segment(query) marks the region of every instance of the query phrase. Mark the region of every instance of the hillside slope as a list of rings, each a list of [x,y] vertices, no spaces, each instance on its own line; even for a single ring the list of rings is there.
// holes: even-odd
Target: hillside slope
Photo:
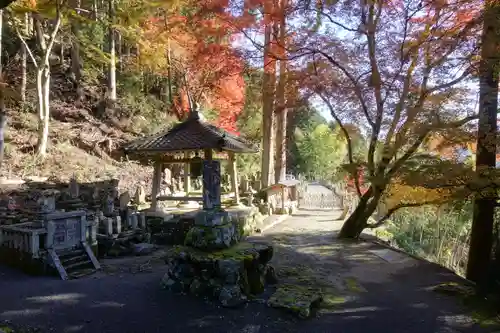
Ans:
[[[89,109],[76,107],[60,100],[54,100],[52,104],[52,115],[50,131],[50,143],[47,157],[43,161],[34,154],[37,137],[37,116],[32,112],[23,111],[18,108],[8,110],[8,120],[5,137],[5,154],[3,166],[0,171],[3,178],[13,179],[34,176],[48,177],[53,181],[68,181],[74,174],[79,181],[85,182],[113,178],[120,179],[120,188],[134,190],[139,183],[149,184],[152,176],[152,168],[142,166],[132,161],[127,161],[123,156],[111,157],[119,146],[137,136],[96,118]]]

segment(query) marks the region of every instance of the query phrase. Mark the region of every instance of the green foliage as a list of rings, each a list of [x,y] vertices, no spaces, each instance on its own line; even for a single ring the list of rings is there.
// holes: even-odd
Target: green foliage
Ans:
[[[426,206],[415,208],[402,209],[394,214],[392,218],[392,223],[388,224],[384,232],[388,235],[392,235],[392,242],[397,246],[407,252],[430,260],[463,274],[465,268],[468,244],[468,238],[470,230],[472,215],[472,201],[461,201],[457,205],[451,204],[439,207],[433,206]]]
[[[321,124],[316,126],[312,132],[306,134],[301,138],[299,138],[297,146],[302,159],[308,162],[303,164],[301,172],[325,180],[331,180],[337,175],[340,167],[344,161],[347,149],[345,140],[337,133],[333,132],[329,126],[325,124]]]

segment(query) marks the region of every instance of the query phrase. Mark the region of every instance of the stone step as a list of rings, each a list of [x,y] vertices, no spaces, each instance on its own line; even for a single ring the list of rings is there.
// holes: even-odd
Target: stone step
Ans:
[[[62,262],[63,261],[66,259],[71,258],[77,256],[85,255],[86,254],[84,249],[82,247],[78,247],[68,250],[57,250],[56,252]]]
[[[83,254],[67,257],[63,258],[65,259],[60,258],[60,260],[63,266],[65,267],[72,264],[79,262],[85,261],[89,261],[89,259],[86,253],[81,253]]]
[[[95,264],[93,258],[90,257],[94,255],[89,253],[90,249],[86,250],[86,243],[81,246],[68,250],[62,250],[54,251],[53,256],[55,256],[54,262],[57,262],[56,267],[57,267],[62,279],[69,279],[82,277],[93,273],[100,268],[99,263]]]
[[[93,268],[85,268],[87,269],[83,269],[70,273],[69,276],[72,279],[76,279],[93,274],[94,274],[97,270]]]
[[[86,268],[94,268],[92,267],[92,263],[87,257],[87,259],[82,261],[78,261],[68,265],[65,265],[64,267],[67,273],[70,274],[77,271],[80,271]]]

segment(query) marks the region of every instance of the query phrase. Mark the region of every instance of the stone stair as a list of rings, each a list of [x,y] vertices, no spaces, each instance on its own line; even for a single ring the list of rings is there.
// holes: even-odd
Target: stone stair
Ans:
[[[87,243],[83,242],[81,245],[75,248],[66,250],[56,250],[52,249],[48,250],[49,255],[62,280],[74,279],[95,273],[96,271],[100,269],[100,264]]]

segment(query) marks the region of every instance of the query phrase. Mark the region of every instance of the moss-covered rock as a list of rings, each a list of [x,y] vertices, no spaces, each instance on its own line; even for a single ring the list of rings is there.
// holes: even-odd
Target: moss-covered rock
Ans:
[[[214,250],[228,248],[234,245],[240,241],[241,235],[234,224],[227,223],[222,225],[210,226],[196,225],[191,228],[187,234],[185,240],[185,245],[209,251]]]
[[[299,316],[301,318],[310,318],[319,308],[323,298],[321,290],[317,288],[290,284],[285,284],[280,286],[268,301],[268,306],[279,308],[284,308]]]
[[[168,271],[162,279],[162,287],[175,292],[188,293],[198,296],[206,297],[218,300],[224,306],[236,306],[246,301],[249,296],[258,294],[263,292],[270,271],[268,263],[274,254],[272,246],[265,244],[257,244],[242,242],[230,248],[216,251],[208,252],[187,246],[176,246],[168,252],[165,259],[168,266]]]

